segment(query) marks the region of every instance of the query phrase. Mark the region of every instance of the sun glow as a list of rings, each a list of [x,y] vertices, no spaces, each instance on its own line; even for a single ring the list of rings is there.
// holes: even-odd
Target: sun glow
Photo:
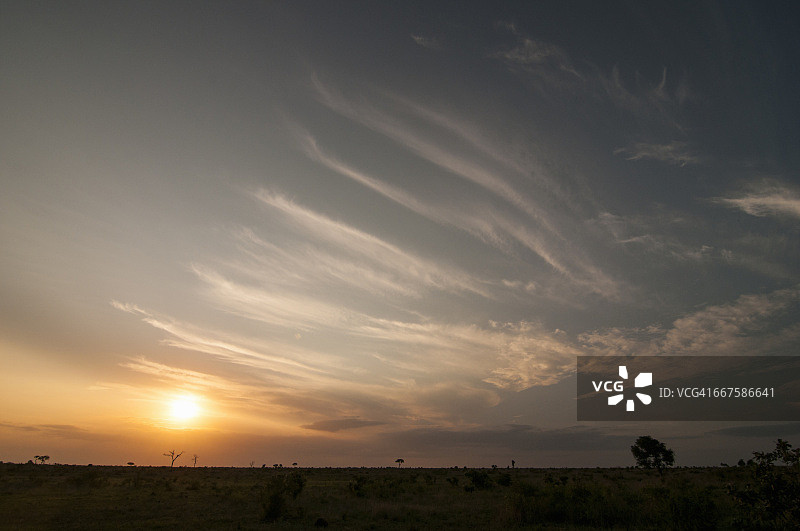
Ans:
[[[200,413],[200,408],[195,397],[189,396],[182,396],[172,400],[170,403],[170,415],[173,420],[182,421],[187,421],[197,417]]]

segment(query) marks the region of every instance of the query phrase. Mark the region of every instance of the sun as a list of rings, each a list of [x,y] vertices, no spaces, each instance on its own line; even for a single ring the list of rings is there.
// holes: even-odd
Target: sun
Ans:
[[[186,421],[197,417],[200,413],[200,408],[195,398],[191,396],[184,396],[173,399],[170,403],[170,415],[173,420]]]

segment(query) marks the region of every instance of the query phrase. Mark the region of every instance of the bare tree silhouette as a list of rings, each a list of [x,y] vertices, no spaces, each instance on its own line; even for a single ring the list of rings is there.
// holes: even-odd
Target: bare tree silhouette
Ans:
[[[197,454],[193,454],[192,460],[193,462],[193,467],[196,467],[196,464],[199,456]]]
[[[400,458],[399,458],[394,462],[398,463],[398,467],[399,469],[404,462],[404,459]]]
[[[171,462],[170,467],[172,467],[173,466],[175,461],[184,453],[184,451],[180,451],[182,452],[176,454],[176,450],[172,450],[168,452],[163,454],[165,456],[170,458]]]
[[[33,458],[41,464],[43,464],[50,459],[50,456],[46,455],[37,455]]]

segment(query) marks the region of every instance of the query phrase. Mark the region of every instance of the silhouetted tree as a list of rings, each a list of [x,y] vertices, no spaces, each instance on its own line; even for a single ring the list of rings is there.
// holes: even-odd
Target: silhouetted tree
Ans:
[[[172,450],[168,452],[163,454],[165,456],[170,458],[171,462],[170,467],[172,467],[173,466],[175,461],[184,453],[184,451],[180,451],[182,452],[176,454],[176,450]]]
[[[50,459],[50,456],[46,455],[37,455],[33,458],[41,464],[43,464]]]
[[[661,475],[665,467],[669,467],[674,465],[674,454],[673,450],[666,448],[665,444],[660,442],[651,436],[640,436],[631,447],[631,451],[636,461],[637,466],[648,469],[656,467]]]
[[[196,464],[199,456],[197,454],[193,454],[192,460],[193,462],[193,467],[196,467]]]
[[[398,463],[398,464],[399,469],[404,462],[404,459],[400,458],[399,458],[394,462]]]
[[[128,464],[126,465],[131,466],[135,466],[135,463],[131,461],[130,461],[126,463]]]
[[[293,462],[292,465],[293,466],[295,467],[299,465],[298,464],[297,462]]]
[[[514,461],[512,458],[511,463],[512,468],[515,468],[515,459]]]

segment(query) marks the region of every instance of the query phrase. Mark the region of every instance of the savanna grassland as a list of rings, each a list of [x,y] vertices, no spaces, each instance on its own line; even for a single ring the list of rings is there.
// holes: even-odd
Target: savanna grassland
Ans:
[[[0,464],[0,527],[18,529],[253,529],[265,527],[299,529],[317,526],[333,529],[499,529],[519,527],[548,528],[692,529],[790,527],[791,513],[767,514],[759,497],[759,466],[668,469],[661,476],[657,470],[627,469],[435,469],[393,468],[301,469],[84,466],[20,464]],[[774,467],[769,474],[798,474],[792,467]],[[774,485],[775,476],[765,479]]]

